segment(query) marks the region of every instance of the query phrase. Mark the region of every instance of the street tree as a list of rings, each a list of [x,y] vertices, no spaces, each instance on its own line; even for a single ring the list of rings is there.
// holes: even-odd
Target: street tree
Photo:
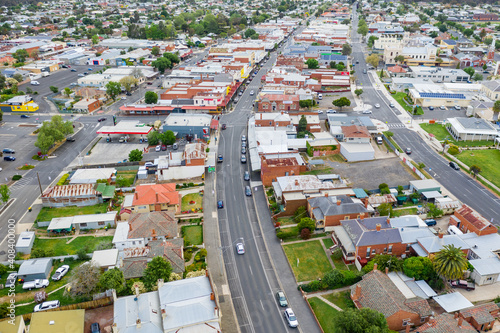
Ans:
[[[166,52],[163,55],[163,57],[169,60],[172,64],[176,64],[180,63],[180,59],[179,57],[176,53]]]
[[[10,198],[11,192],[9,188],[6,184],[2,184],[4,185],[0,185],[0,197],[3,203],[6,203]]]
[[[304,63],[308,66],[309,69],[315,69],[319,68],[319,65],[318,60],[311,58],[309,59]]]
[[[379,65],[379,60],[380,62],[379,56],[375,54],[371,54],[366,58],[366,62],[371,65],[377,69]]]
[[[142,69],[136,67],[132,69],[131,76],[135,78],[136,79],[138,79],[144,76],[143,71],[142,73]],[[136,82],[135,84],[137,84]]]
[[[35,146],[39,148],[43,154],[47,153],[50,148],[57,142],[62,140],[68,135],[73,133],[73,125],[71,121],[64,121],[60,114],[52,117],[50,121],[43,122],[42,126],[40,127]]]
[[[470,166],[469,171],[474,177],[478,177],[476,176],[481,172],[481,168],[477,165],[473,164],[475,165]]]
[[[482,68],[483,68],[484,71],[486,71],[488,67],[487,64],[483,64]]]
[[[67,88],[64,88],[64,96],[65,94],[68,98],[72,92],[72,91],[69,87],[65,87]]]
[[[472,78],[473,80],[478,81],[482,81],[484,77],[483,76],[483,75],[479,73],[475,73]]]
[[[70,281],[70,289],[69,287],[70,294],[74,297],[83,297],[87,298],[92,296],[96,292],[98,291],[99,285],[99,281],[101,273],[100,268],[91,262],[87,262],[73,269],[72,275]]]
[[[130,162],[141,161],[143,157],[142,151],[138,149],[133,149],[135,150],[130,151],[129,156],[129,160]]]
[[[170,130],[169,130],[162,134],[161,140],[163,144],[167,145],[171,145],[175,143],[176,142],[176,138],[174,132]]]
[[[363,26],[359,26],[357,30],[358,34],[362,35],[364,37],[366,36],[369,30],[367,25],[361,25]]]
[[[156,104],[158,100],[158,95],[153,91],[147,91],[145,94],[145,103],[148,104]]]
[[[59,88],[54,86],[50,86],[49,89],[54,93],[58,93],[59,89]]]
[[[355,89],[354,93],[359,97],[363,92],[363,89],[357,88],[359,89]]]
[[[143,274],[143,278],[144,284],[150,291],[154,287],[159,279],[163,279],[164,281],[168,281],[171,273],[172,273],[172,268],[170,262],[169,262],[161,256],[157,256],[152,259],[147,265],[146,269],[144,269]]]
[[[475,69],[472,67],[466,67],[468,68],[464,68],[464,72],[465,72],[469,75],[471,76],[469,77],[473,77],[473,76],[475,72]]]
[[[467,269],[468,265],[468,261],[465,254],[460,247],[456,247],[452,244],[450,245],[444,245],[442,249],[434,256],[433,261],[434,268],[437,273],[445,278],[449,280],[454,279],[459,279],[463,277],[463,272]]]
[[[161,139],[161,135],[159,132],[155,131],[151,131],[147,136],[149,144],[154,146],[158,145]]]
[[[126,76],[122,78],[121,78],[119,82],[122,87],[124,87],[127,92],[130,92],[132,87],[138,83],[138,80],[132,76]]]
[[[344,106],[349,106],[351,105],[351,101],[346,97],[342,97],[340,98],[332,101],[332,103],[333,105],[341,109],[341,111]]]
[[[344,43],[342,47],[342,55],[347,56],[351,54],[352,52],[352,48],[348,43]]]
[[[152,62],[152,66],[158,70],[159,72],[163,74],[165,70],[166,69],[171,68],[172,64],[170,60],[163,57],[161,57],[156,60]]]
[[[119,294],[126,286],[124,277],[123,272],[119,269],[115,267],[115,268],[108,270],[101,275],[99,279],[99,283],[103,291],[105,291],[110,289],[114,289]]]
[[[116,97],[122,92],[121,88],[121,84],[118,82],[110,81],[105,85],[107,95],[111,97],[114,100],[116,100]]]

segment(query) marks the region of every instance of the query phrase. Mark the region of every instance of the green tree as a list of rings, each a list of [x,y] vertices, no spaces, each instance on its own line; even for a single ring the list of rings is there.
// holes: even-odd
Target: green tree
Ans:
[[[59,88],[54,86],[50,86],[49,89],[54,93],[58,93],[59,89]]]
[[[379,56],[375,54],[371,54],[366,58],[366,62],[371,65],[377,69],[380,61]]]
[[[160,53],[160,48],[158,46],[154,46],[151,51],[151,54],[155,56],[158,56]]]
[[[484,28],[480,31],[479,35],[481,38],[483,40],[487,34],[487,33]]]
[[[4,303],[0,304],[0,318],[7,318],[7,316],[9,313],[9,307],[10,303]]]
[[[434,268],[439,275],[449,280],[462,278],[463,272],[467,269],[468,265],[468,261],[464,253],[460,247],[456,247],[452,244],[450,245],[444,245],[442,249],[436,254],[433,260]]]
[[[158,95],[153,91],[147,91],[145,94],[145,103],[148,104],[156,104],[158,100]]]
[[[23,77],[22,74],[17,73],[13,75],[13,80],[14,78],[17,82],[21,82],[23,81]]]
[[[161,135],[159,132],[155,131],[151,131],[147,136],[148,138],[148,142],[149,144],[154,146],[158,145],[161,139]]]
[[[163,57],[167,59],[173,64],[175,63],[176,64],[180,63],[180,59],[178,55],[174,53],[168,52],[167,52],[163,54]]]
[[[308,67],[310,69],[315,69],[319,68],[319,64],[317,60],[312,58],[308,59],[305,63]]]
[[[62,140],[68,135],[73,133],[73,125],[71,121],[64,121],[60,115],[55,115],[57,116],[53,116],[49,122],[43,122],[42,126],[39,131],[35,145],[37,147],[45,154],[54,144],[54,143]]]
[[[336,332],[355,333],[364,333],[368,332],[377,333],[389,333],[390,331],[388,327],[387,321],[383,314],[369,308],[363,308],[359,310],[355,309],[349,309],[336,313],[333,319],[335,330]]]
[[[329,66],[331,69],[336,68],[336,62],[334,61],[330,61]]]
[[[139,81],[135,77],[131,76],[126,76],[122,78],[121,78],[119,82],[122,87],[124,87],[127,92],[130,92],[132,87],[132,86],[137,85]]]
[[[64,88],[64,93],[68,98],[72,92],[72,91],[69,87],[65,87],[67,88]]]
[[[488,67],[487,64],[484,64],[482,67],[484,71],[486,71]]]
[[[161,57],[156,60],[152,62],[152,66],[158,70],[159,72],[163,74],[165,70],[166,69],[171,68],[172,64],[170,60],[163,57]]]
[[[401,64],[405,62],[405,57],[402,55],[397,55],[394,59],[395,62],[397,63],[401,63]]]
[[[161,256],[157,256],[152,259],[147,265],[146,269],[143,272],[143,281],[145,286],[150,290],[154,287],[159,279],[163,279],[164,281],[168,281],[171,273],[172,273],[172,268],[170,262],[169,262]]]
[[[26,49],[19,49],[15,51],[16,52],[12,54],[12,57],[16,59],[19,63],[20,62],[24,63],[29,56],[28,51],[27,53]]]
[[[424,280],[428,281],[432,278],[434,274],[434,270],[432,262],[428,257],[422,257],[411,257],[404,260],[403,265],[403,270],[404,274],[408,276],[417,280]]]
[[[124,277],[123,272],[119,269],[115,267],[115,268],[108,270],[101,275],[99,279],[99,283],[103,291],[113,289],[119,294],[126,286]]]
[[[299,121],[298,128],[297,127],[297,132],[305,132],[307,129],[307,120],[305,116],[306,115],[302,115]]]
[[[98,291],[99,285],[99,281],[101,273],[100,268],[91,262],[87,262],[73,269],[71,277],[71,283],[70,294],[74,297],[83,297],[87,298],[92,296],[96,292]]]
[[[377,208],[378,213],[379,211],[380,216],[393,216],[393,209],[391,204],[389,203],[381,203]]]
[[[348,43],[344,43],[342,46],[342,55],[347,56],[351,54],[352,52],[352,48]]]
[[[107,95],[111,97],[114,101],[118,95],[122,92],[121,88],[121,84],[118,82],[109,81],[105,86]]]
[[[324,282],[328,285],[328,287],[332,289],[338,286],[339,286],[343,285],[344,281],[344,276],[340,270],[338,269],[333,269],[333,270],[325,274],[322,280]]]
[[[431,218],[435,218],[439,217],[443,215],[443,210],[440,209],[435,205],[431,203],[430,202],[427,206],[428,211],[427,216]]]
[[[257,33],[256,32],[254,29],[249,28],[249,29],[246,30],[244,34],[244,36],[245,38],[249,38]]]
[[[440,24],[438,27],[439,30],[444,33],[445,32],[448,30],[447,26],[444,24]]]
[[[479,173],[481,172],[481,168],[477,165],[473,164],[475,165],[470,166],[469,171],[475,178],[476,178]]]
[[[10,198],[11,192],[9,188],[6,184],[2,184],[4,185],[0,185],[0,197],[3,203],[6,203]]]
[[[357,88],[359,89],[355,89],[354,93],[359,97],[363,92],[363,89]]]
[[[497,114],[497,118],[498,118],[498,114],[500,111],[500,100],[496,100],[498,101],[495,101],[493,106],[492,108],[494,112],[495,113]]]
[[[306,228],[310,230],[312,233],[315,229],[315,224],[314,220],[308,217],[303,217],[305,218],[301,218],[301,219],[297,226],[298,230],[301,231],[301,230]]]
[[[465,72],[471,76],[469,77],[473,77],[473,76],[475,72],[475,69],[472,67],[468,67],[464,69]]]
[[[339,71],[343,71],[345,68],[345,66],[343,62],[339,62],[336,66],[336,69]]]
[[[372,47],[373,47],[375,41],[379,39],[378,37],[371,35],[368,39],[367,46],[371,48]]]
[[[474,32],[472,29],[465,29],[463,32],[463,33],[467,38],[471,37]]]
[[[129,156],[129,161],[133,162],[134,161],[141,161],[143,157],[142,151],[138,149],[133,149],[135,150],[130,151]]]
[[[307,211],[305,206],[301,206],[295,211],[294,216],[294,222],[298,224],[301,220],[302,218],[307,217]]]
[[[98,36],[97,35],[93,35],[91,39],[93,45],[95,45],[99,43],[99,41],[100,41]]]
[[[359,27],[358,26],[357,33],[363,36],[364,38],[367,34],[369,30],[368,27],[369,26],[364,25]]]
[[[345,106],[349,106],[351,105],[351,101],[346,97],[342,97],[340,98],[332,101],[332,103],[333,105],[341,109]]]
[[[162,138],[161,140],[163,144],[167,145],[171,145],[175,143],[176,142],[176,138],[174,132],[170,130],[169,130],[162,134]]]
[[[478,81],[482,81],[484,77],[483,76],[483,75],[479,73],[475,73],[472,78],[473,80]]]

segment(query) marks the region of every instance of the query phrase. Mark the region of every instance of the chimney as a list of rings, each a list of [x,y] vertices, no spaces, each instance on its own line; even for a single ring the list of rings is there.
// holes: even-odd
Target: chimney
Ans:
[[[376,231],[379,232],[381,231],[381,224],[376,224]]]
[[[363,213],[360,213],[360,219],[363,220],[365,216],[365,213],[361,212]]]
[[[376,263],[374,263],[373,269],[374,271],[378,269],[377,268],[378,264]]]
[[[458,320],[458,326],[461,327],[463,322],[463,318],[461,317],[459,317]]]
[[[215,296],[213,292],[211,293],[210,294],[210,300],[214,301],[215,300]]]
[[[389,273],[389,269],[387,266],[385,269],[385,274],[388,274]]]
[[[327,197],[329,196],[329,193],[327,192],[325,192],[324,196]]]
[[[337,200],[337,206],[340,206],[341,204],[341,200]]]
[[[457,313],[459,312],[455,312],[454,317],[454,319],[457,319],[459,314]]]
[[[358,284],[357,284],[355,289],[354,294],[352,298],[353,298],[353,301],[359,300],[359,299],[361,296],[361,286]]]
[[[112,333],[118,333],[118,331],[117,324],[115,323],[113,323],[112,328]]]
[[[130,222],[129,223],[129,231],[132,231],[132,226]]]
[[[439,232],[438,235],[439,238],[443,238],[444,234],[441,232]]]
[[[410,326],[409,324],[409,322],[406,326],[405,333],[410,333],[411,324]]]
[[[164,284],[164,280],[162,279],[158,279],[157,281],[158,291]]]
[[[165,309],[161,309],[162,320],[163,319],[164,321],[167,315]]]
[[[136,200],[140,199],[139,198],[138,194],[136,191],[135,196]]]
[[[295,179],[295,186],[298,186],[299,184],[299,183],[298,179]]]
[[[388,225],[390,225],[390,217],[387,217],[387,221],[386,219]]]
[[[159,200],[159,195],[160,194],[156,193],[156,201],[158,204]]]
[[[156,233],[155,229],[152,229],[151,231],[152,237],[153,242],[155,240],[157,240]]]
[[[368,204],[369,204],[368,198],[365,198],[364,201],[364,205],[366,209],[368,208]]]

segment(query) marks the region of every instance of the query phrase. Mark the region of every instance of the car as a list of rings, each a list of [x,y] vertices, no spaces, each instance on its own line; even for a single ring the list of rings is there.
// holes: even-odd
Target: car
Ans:
[[[66,140],[66,141],[71,142],[75,142],[75,138],[70,136],[71,137],[67,137]]]
[[[367,70],[365,69],[363,69],[363,74],[366,74],[367,72]]]
[[[155,148],[156,153],[157,152],[160,152],[161,150],[161,145],[157,145]]]
[[[243,92],[244,91],[240,91],[238,94],[238,96],[242,96]]]
[[[44,311],[46,310],[58,308],[60,307],[60,302],[57,300],[53,301],[50,301],[44,302],[35,306],[34,308],[34,312]]]
[[[153,85],[153,82],[147,82],[147,85]]]
[[[88,68],[88,71],[92,71],[94,69],[92,68]]]
[[[380,104],[376,103],[375,106],[375,108],[380,108]]]
[[[489,72],[486,70],[483,71],[484,74],[488,74]]]
[[[450,283],[452,288],[457,288],[466,289],[467,291],[474,290],[475,290],[475,284],[472,282],[468,282],[465,280],[454,280]]]
[[[460,170],[460,168],[458,164],[456,162],[450,161],[449,164],[450,167],[456,170]]]
[[[433,109],[434,111],[434,107],[433,106],[429,106],[428,109],[432,111]]]
[[[152,162],[146,162],[144,165],[144,166],[149,167],[155,166],[154,165],[154,163]]]
[[[370,114],[373,112],[370,110],[363,110],[362,113],[365,114]]]
[[[29,117],[31,116],[27,115],[24,114],[19,117],[21,118],[31,118]]]
[[[247,145],[246,141],[244,141],[244,143],[243,141],[241,145],[243,149],[244,146],[246,149]]]
[[[245,186],[245,195],[248,196],[252,196],[252,192],[250,186]]]
[[[10,288],[14,286],[17,280],[18,273],[16,272],[11,272],[7,277],[5,287]]]
[[[247,161],[246,157],[247,156],[243,155],[241,157],[241,163],[246,163]]]
[[[236,98],[235,96],[234,101],[236,104],[239,100],[239,98],[237,97]]]
[[[243,243],[238,243],[237,242],[236,247],[237,254],[242,255],[246,252],[245,251]]]
[[[167,146],[166,145],[162,145],[161,147],[161,151],[166,151],[167,150]]]
[[[322,110],[318,110],[317,114],[318,113],[319,114],[323,114],[323,111]]]
[[[392,103],[391,103],[388,105],[392,108],[393,108],[396,106]]]
[[[224,208],[224,205],[222,200],[220,200],[217,202],[217,206],[219,210],[220,209]]]
[[[406,148],[405,151],[406,154],[409,155],[410,155],[412,151],[411,152],[411,148]]]
[[[221,154],[219,154],[217,160],[218,163],[222,163],[223,161],[223,155]]]
[[[124,137],[120,137],[119,139],[119,143],[124,143],[125,142],[125,138]]]
[[[332,109],[329,109],[329,111],[328,109],[326,113],[328,114],[332,114],[337,113],[337,111]]]
[[[356,61],[356,64],[359,64],[359,61]]]
[[[126,96],[122,96],[121,98],[122,100],[126,100],[128,98]]]
[[[245,181],[249,181],[250,179],[250,175],[248,171],[245,171],[244,174],[244,179]]]
[[[298,326],[298,322],[296,317],[291,308],[287,308],[284,312],[284,315],[290,327],[295,328]]]
[[[10,148],[4,148],[3,151],[3,153],[11,154],[15,154],[15,150],[14,150]]]
[[[254,96],[254,91],[252,89],[250,92],[251,97],[253,94]]]
[[[63,64],[62,66],[61,64],[61,68],[68,68],[68,66]]]
[[[31,81],[30,84],[33,85],[39,85],[41,84],[37,81]]]
[[[436,220],[432,219],[427,219],[424,221],[427,225],[428,226],[435,226],[437,224]]]
[[[84,72],[84,74],[83,72],[84,76],[89,74],[87,73],[89,72]]]
[[[446,110],[446,108],[443,104],[442,106],[440,106],[441,111],[442,110]]]
[[[77,72],[77,69],[74,69],[74,68],[69,71],[73,72]]]
[[[246,136],[244,135],[241,136],[241,141],[244,142],[246,142]]]
[[[126,92],[126,96],[132,96],[132,93],[128,92]]]
[[[92,323],[90,329],[91,327],[91,333],[101,333],[100,328],[100,327],[99,323],[95,322],[96,323]]]
[[[54,281],[58,281],[61,280],[62,277],[69,271],[70,267],[69,265],[62,265],[62,266],[58,268],[52,277],[53,282]]]
[[[276,298],[280,306],[285,307],[289,306],[288,305],[287,300],[283,291],[282,292],[281,290],[276,293]]]
[[[246,154],[246,147],[242,147],[241,150],[241,154]]]
[[[224,130],[228,127],[227,126],[226,124],[222,124],[222,130]]]
[[[459,110],[462,108],[460,106],[456,105],[454,106],[455,110]]]

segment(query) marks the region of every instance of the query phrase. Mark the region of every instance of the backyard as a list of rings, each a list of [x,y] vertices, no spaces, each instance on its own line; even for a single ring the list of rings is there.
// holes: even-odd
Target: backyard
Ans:
[[[126,170],[122,171],[117,171],[117,177],[116,175],[117,181],[116,179],[117,186],[122,187],[129,187],[133,185],[135,178],[137,174],[137,171],[131,170]]]
[[[475,151],[466,150],[455,156],[461,161],[470,167],[472,165],[478,165],[481,169],[480,175],[481,175],[490,181],[497,186],[500,186],[500,170],[498,167],[498,162],[500,159],[500,151],[496,149],[488,149],[484,150],[473,150]]]
[[[77,236],[71,243],[66,244],[72,237],[43,239],[37,238],[35,239],[32,251],[37,250],[42,250],[46,253],[48,253],[52,256],[75,255],[80,248],[86,248],[88,253],[95,251],[97,245],[101,248],[109,248],[113,238],[113,236],[94,237],[95,236]],[[99,244],[103,243],[103,245],[99,245]]]
[[[324,333],[334,333],[336,332],[334,324],[334,318],[338,312],[338,311],[320,299],[316,297],[308,298],[308,301],[312,308],[314,313],[318,320]]]
[[[37,217],[37,221],[50,221],[54,218],[73,216],[77,215],[98,214],[102,214],[107,212],[107,204],[105,203],[89,206],[79,206],[57,207],[58,208],[50,207],[43,207]]]
[[[293,244],[283,245],[284,250],[286,254],[295,276],[298,282],[316,280],[323,277],[326,273],[332,270],[331,264],[330,264],[323,248],[319,242],[321,240],[314,240],[312,241],[307,241]]]
[[[471,146],[469,147],[485,146],[489,146],[493,145],[493,141],[488,141],[484,140],[478,141],[457,141],[453,139],[448,131],[444,125],[435,123],[436,124],[432,124],[424,123],[419,125],[427,132],[433,135],[439,141],[444,141],[445,139],[457,146],[462,147]]]
[[[203,244],[203,227],[200,225],[191,225],[189,226],[183,226],[182,229],[182,233],[184,240],[185,244],[195,245],[199,245]]]
[[[188,211],[196,211],[202,208],[202,206],[203,196],[198,193],[189,193],[191,194],[187,194],[182,197],[181,205],[181,209],[183,212]]]

